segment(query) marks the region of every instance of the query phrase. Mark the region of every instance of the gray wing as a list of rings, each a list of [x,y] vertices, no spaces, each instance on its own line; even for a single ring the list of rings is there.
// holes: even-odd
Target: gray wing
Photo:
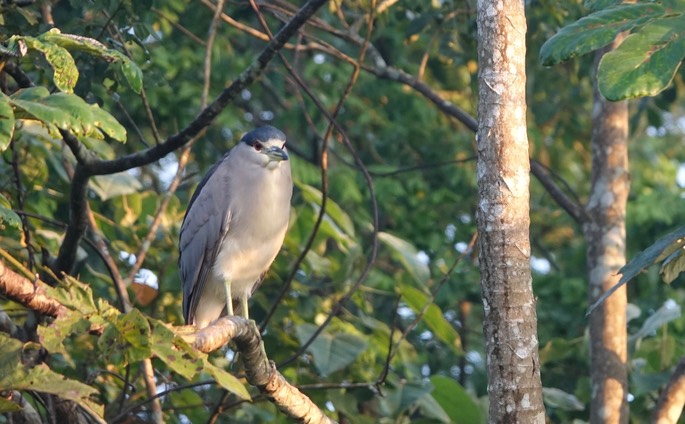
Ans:
[[[186,323],[193,324],[197,304],[214,263],[224,237],[228,230],[229,224],[228,207],[230,200],[230,195],[227,191],[226,170],[220,166],[226,162],[230,152],[219,161],[213,165],[198,186],[192,197],[184,218],[180,233],[178,266],[183,290],[183,312]]]

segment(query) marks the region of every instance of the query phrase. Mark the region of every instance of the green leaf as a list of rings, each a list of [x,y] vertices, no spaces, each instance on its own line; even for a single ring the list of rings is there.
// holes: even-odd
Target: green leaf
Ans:
[[[445,376],[435,375],[429,379],[434,388],[431,394],[432,396],[442,408],[449,417],[452,423],[457,424],[480,424],[481,420],[480,411],[477,404],[461,385],[453,379]]]
[[[660,271],[662,278],[665,283],[669,284],[677,278],[685,269],[685,251],[681,248],[680,248],[667,257],[662,264]]]
[[[69,93],[73,92],[73,89],[78,81],[79,73],[74,60],[70,53],[66,49],[55,44],[42,42],[40,39],[26,36],[15,36],[10,39],[16,38],[23,40],[29,48],[43,53],[48,62],[54,70],[53,79],[56,87],[61,91]]]
[[[634,342],[648,336],[655,334],[658,329],[669,322],[681,317],[681,307],[674,300],[667,300],[656,312],[646,319],[641,328],[634,334],[629,337],[629,341]]]
[[[55,287],[45,287],[47,295],[53,298],[68,308],[79,312],[85,315],[91,315],[97,312],[98,309],[93,298],[93,293],[89,286],[67,275],[62,285]]]
[[[127,58],[122,63],[121,70],[125,78],[132,90],[138,94],[141,92],[143,85],[143,77],[142,70],[132,61]]]
[[[349,333],[334,334],[324,331],[314,340],[307,350],[312,354],[316,368],[322,376],[327,376],[345,367],[353,362],[367,347],[367,340]],[[301,345],[304,345],[316,331],[318,327],[311,324],[304,323],[297,326],[295,330],[298,339]]]
[[[244,384],[230,373],[210,363],[206,354],[203,358],[204,362],[204,371],[211,375],[219,385],[223,388],[245,400],[250,400],[251,397]]]
[[[619,282],[601,296],[588,310],[588,315],[610,295],[645,269],[657,262],[666,258],[678,249],[685,247],[685,225],[678,228],[660,239],[643,251],[636,255],[633,259],[620,269],[618,273],[622,275]]]
[[[412,309],[417,314],[421,312],[425,306],[426,309],[422,320],[430,329],[440,341],[451,347],[456,354],[460,355],[464,354],[461,344],[461,340],[459,335],[452,325],[445,318],[440,309],[428,296],[418,289],[407,285],[402,285],[400,289],[404,300]]]
[[[15,118],[13,109],[10,103],[10,99],[4,93],[0,93],[0,152],[6,150],[13,138],[15,126]]]
[[[9,200],[0,193],[0,230],[4,224],[5,224],[11,227],[21,228],[21,220],[19,216],[13,211]]]
[[[102,109],[96,104],[89,105],[90,111],[93,121],[93,125],[98,128],[101,132],[114,139],[121,142],[126,142],[127,136],[125,127],[118,122],[110,113]]]
[[[117,196],[127,195],[135,193],[142,189],[142,185],[138,179],[126,172],[116,174],[95,176],[91,180],[89,186],[102,200],[107,200]]]
[[[393,257],[400,261],[405,268],[415,280],[418,284],[425,284],[430,276],[430,271],[428,265],[419,259],[418,250],[411,243],[385,232],[379,232],[378,239],[393,250]]]
[[[10,96],[13,100],[14,99],[29,101],[36,101],[44,98],[49,96],[50,94],[49,90],[45,87],[41,86],[37,86],[33,87],[29,87],[18,90]]]
[[[389,415],[396,416],[412,406],[422,397],[427,395],[433,390],[433,386],[429,383],[400,382],[394,387],[386,389],[386,395],[380,401],[381,406]]]
[[[95,39],[71,34],[63,34],[57,29],[52,29],[37,38],[71,50],[81,51],[109,62],[116,62],[120,63],[120,69],[125,78],[132,90],[138,94],[141,92],[143,84],[143,75],[141,69],[132,61],[127,56],[116,50],[110,49]]]
[[[150,327],[146,319],[137,309],[135,309],[125,314],[120,314],[116,315],[111,319],[98,340],[98,346],[108,362],[118,365],[130,364],[151,357],[152,353],[150,342]]]
[[[656,17],[663,16],[666,10],[659,4],[651,3],[649,4],[637,4],[621,5],[601,10],[583,18],[563,28],[551,38],[544,43],[540,51],[540,59],[543,65],[548,66],[594,51],[612,42],[619,32],[630,30],[647,22]]]
[[[162,323],[156,320],[150,320],[152,327],[151,340],[152,352],[172,370],[188,380],[190,380],[203,368],[203,361],[201,357],[201,353],[194,349],[186,342],[175,334]]]
[[[83,334],[90,328],[90,322],[85,318],[81,312],[72,310],[65,315],[56,319],[48,326],[39,326],[37,329],[41,344],[51,353],[59,353],[66,354],[66,350],[62,342],[72,334]]]
[[[326,208],[326,213],[349,237],[354,237],[355,233],[354,225],[348,214],[335,202],[331,199],[327,197]],[[322,192],[311,186],[304,184],[297,184],[302,193],[303,198],[308,202],[310,202],[320,207],[322,200]]]
[[[542,387],[544,402],[548,407],[569,411],[582,411],[585,409],[585,405],[575,396],[560,389],[556,388]]]
[[[598,74],[598,84],[600,92],[609,100],[615,101],[630,98],[656,95],[668,87],[685,56],[685,16],[680,14],[651,21],[629,36],[614,50],[604,55],[599,65]]]
[[[29,390],[53,394],[65,399],[72,400],[98,416],[103,417],[103,407],[95,403],[91,398],[97,396],[98,391],[94,388],[74,380],[69,379],[53,371],[44,363],[30,368],[23,364],[22,358],[27,351],[39,347],[35,343],[23,344],[17,340],[9,337],[3,333],[0,333],[0,390],[13,390],[24,391]]]

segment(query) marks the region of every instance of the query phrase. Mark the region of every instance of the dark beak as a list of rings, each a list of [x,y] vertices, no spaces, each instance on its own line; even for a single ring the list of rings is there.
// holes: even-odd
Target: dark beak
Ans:
[[[289,159],[288,155],[285,151],[285,150],[280,148],[276,146],[274,146],[263,151],[263,153],[267,155],[272,161],[278,161],[287,160]]]

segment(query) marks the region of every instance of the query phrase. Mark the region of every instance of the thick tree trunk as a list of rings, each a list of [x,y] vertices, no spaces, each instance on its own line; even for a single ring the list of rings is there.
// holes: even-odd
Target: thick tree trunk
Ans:
[[[586,207],[588,219],[583,227],[587,246],[587,264],[589,275],[589,301],[592,305],[604,292],[616,284],[619,279],[617,272],[625,263],[625,222],[626,206],[629,188],[628,151],[627,145],[628,129],[628,111],[627,102],[609,102],[601,96],[595,87],[595,96],[592,119],[592,181],[590,197]],[[590,423],[628,423],[627,384],[627,371],[626,286],[624,285],[593,311],[590,317],[590,354],[592,387]],[[620,43],[618,39],[611,46],[597,53],[597,65],[602,55]]]
[[[526,24],[523,0],[486,1],[480,0],[477,9],[479,72],[479,120],[477,136],[478,154],[477,177],[480,197],[478,214],[481,278],[485,316],[484,331],[488,367],[490,410],[489,423],[510,423],[541,424],[546,421],[542,397],[538,354],[537,321],[530,266],[529,215],[529,158],[526,121],[525,75],[525,42]]]

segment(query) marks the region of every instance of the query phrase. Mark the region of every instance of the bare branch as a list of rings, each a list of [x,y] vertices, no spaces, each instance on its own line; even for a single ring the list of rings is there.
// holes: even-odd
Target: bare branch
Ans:
[[[275,364],[268,359],[256,322],[247,320],[238,316],[226,316],[215,321],[209,326],[189,335],[181,335],[189,342],[200,351],[209,352],[217,349],[232,341],[236,344],[238,351],[242,354],[248,382],[259,389],[260,393],[266,397],[288,416],[302,423],[334,423],[312,401],[297,388],[289,384],[277,369]]]
[[[660,395],[657,405],[653,413],[651,422],[662,424],[674,424],[678,422],[683,410],[685,403],[685,357],[680,360],[676,367],[667,385]]]
[[[64,315],[68,312],[65,307],[55,300],[47,296],[45,289],[46,283],[37,279],[33,282],[10,269],[5,265],[4,261],[0,261],[0,291],[10,299],[23,305],[30,309],[41,313],[45,315],[56,317]]]

